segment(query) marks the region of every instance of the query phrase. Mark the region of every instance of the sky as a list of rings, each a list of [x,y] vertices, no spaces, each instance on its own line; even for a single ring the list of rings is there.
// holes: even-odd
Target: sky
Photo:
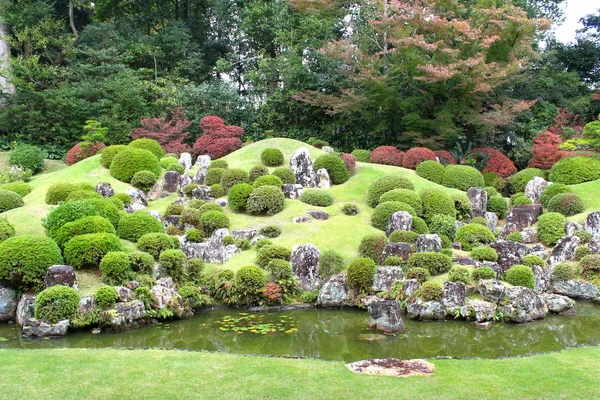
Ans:
[[[582,28],[582,26],[579,22],[580,19],[586,15],[595,13],[600,7],[600,0],[568,0],[565,9],[565,22],[560,26],[555,29],[556,38],[563,43],[574,41],[576,33],[574,32],[578,29]]]

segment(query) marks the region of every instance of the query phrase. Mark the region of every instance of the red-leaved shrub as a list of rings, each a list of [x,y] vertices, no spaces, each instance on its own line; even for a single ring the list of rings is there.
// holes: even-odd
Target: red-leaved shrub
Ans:
[[[427,160],[431,160],[435,161],[436,157],[435,153],[431,150],[427,148],[421,147],[416,147],[408,150],[405,154],[403,158],[403,166],[406,168],[414,169],[423,161]]]
[[[350,175],[354,175],[356,168],[356,160],[355,156],[351,154],[346,153],[341,155],[341,159],[343,160]]]
[[[476,148],[471,150],[470,154],[475,153],[481,153],[486,155],[490,155],[486,165],[481,172],[492,172],[504,178],[505,178],[517,172],[517,169],[513,162],[506,156],[498,150],[491,148],[486,147],[482,148]]]
[[[232,125],[225,125],[221,118],[214,116],[206,116],[200,121],[200,125],[203,135],[197,139],[193,147],[196,154],[201,155],[209,154],[214,159],[222,157],[242,147],[242,142],[240,138],[244,135],[244,131],[241,127]]]
[[[263,295],[266,300],[267,304],[283,304],[283,291],[282,287],[278,284],[274,282],[268,282],[263,289]]]
[[[389,165],[398,166],[402,166],[402,164],[404,153],[396,148],[392,146],[379,146],[372,151],[370,155],[370,162],[372,163]]]
[[[454,157],[449,151],[445,150],[436,150],[434,152],[438,159],[441,164],[446,165],[452,164],[452,165],[456,164],[456,161]]]
[[[67,152],[66,156],[65,161],[69,166],[74,164],[86,158],[93,156],[106,147],[103,143],[93,142],[87,146],[85,150],[81,147],[81,143],[79,143],[74,146]]]
[[[562,142],[562,139],[557,135],[549,131],[544,131],[537,135],[533,140],[534,144],[539,145],[559,146]]]
[[[164,118],[149,118],[141,119],[142,128],[134,128],[133,140],[141,137],[153,139],[159,142],[166,153],[180,154],[184,152],[188,152],[191,148],[183,142],[189,135],[188,129],[191,123],[181,109],[176,109],[172,116],[171,121]]]
[[[529,163],[529,167],[548,170],[563,157],[563,152],[559,151],[559,146],[562,142],[561,138],[556,134],[549,131],[544,131],[536,136],[533,140],[534,144],[532,151],[532,157]]]

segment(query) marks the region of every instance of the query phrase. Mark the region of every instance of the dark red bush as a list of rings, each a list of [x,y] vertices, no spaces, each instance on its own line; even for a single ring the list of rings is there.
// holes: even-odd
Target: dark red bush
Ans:
[[[539,145],[544,145],[557,146],[557,147],[562,143],[562,139],[557,135],[549,131],[544,131],[537,135],[533,140],[534,144]]]
[[[403,166],[406,168],[414,169],[423,161],[427,160],[431,160],[435,161],[436,157],[435,153],[431,150],[427,148],[421,147],[416,147],[408,150],[405,154],[403,158]]]
[[[486,165],[482,171],[483,172],[492,172],[504,178],[505,178],[517,172],[517,169],[513,162],[506,156],[498,150],[491,148],[486,147],[482,148],[476,148],[471,150],[470,154],[475,153],[481,153],[486,155],[490,155]]]
[[[451,153],[446,150],[437,150],[433,152],[435,153],[435,154],[438,158],[440,163],[444,165],[448,165],[450,164],[455,165],[456,161],[454,157]]]
[[[232,125],[225,125],[221,118],[214,116],[205,116],[200,122],[200,126],[204,134],[197,139],[193,147],[196,154],[199,155],[208,154],[214,159],[222,157],[242,147],[241,138],[245,132],[241,127]]]
[[[350,175],[354,175],[356,168],[356,160],[355,156],[351,154],[346,153],[341,155],[341,159],[343,160]]]
[[[141,120],[142,127],[134,129],[133,139],[144,137],[156,140],[159,142],[166,153],[180,154],[184,152],[188,152],[191,148],[183,142],[189,135],[188,129],[191,123],[180,108],[173,113],[171,120],[165,120],[165,118],[146,118]]]
[[[534,145],[532,149],[532,157],[529,163],[529,167],[548,170],[563,157],[563,152],[559,151],[559,146],[562,142],[561,138],[556,134],[549,131],[544,131],[536,136],[533,140],[534,141]]]
[[[372,151],[370,157],[370,162],[372,163],[397,166],[402,166],[402,164],[404,153],[396,148],[392,146],[379,146]]]
[[[69,150],[66,155],[65,161],[69,166],[74,164],[86,158],[93,156],[106,147],[103,143],[93,142],[84,150],[81,146],[82,143],[78,143]]]

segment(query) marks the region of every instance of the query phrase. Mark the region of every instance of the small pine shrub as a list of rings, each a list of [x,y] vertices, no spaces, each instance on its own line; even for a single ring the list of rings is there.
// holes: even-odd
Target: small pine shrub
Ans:
[[[383,266],[400,266],[404,265],[404,262],[403,258],[396,256],[389,256],[385,258],[385,259],[382,263]]]
[[[583,230],[575,232],[574,236],[580,237],[582,245],[583,244],[587,244],[594,239],[593,235],[586,231]]]
[[[152,255],[154,259],[158,259],[162,251],[174,248],[173,240],[167,234],[161,233],[149,233],[140,237],[140,238],[137,242],[137,248],[141,251]]]
[[[409,205],[405,203],[391,201],[389,202],[383,202],[378,205],[373,212],[371,219],[372,226],[378,229],[385,231],[387,227],[390,217],[395,213],[399,211],[405,211],[411,214],[412,216],[416,216],[415,210]]]
[[[572,193],[561,193],[554,196],[548,203],[548,211],[552,212],[556,212],[560,213],[565,216],[570,216],[581,213],[585,210],[585,207],[582,199],[578,196]]]
[[[592,254],[585,256],[581,259],[579,263],[579,268],[580,266],[582,272],[582,276],[586,279],[591,280],[596,280],[600,275],[600,254]]]
[[[282,230],[279,226],[270,225],[262,228],[260,228],[259,233],[261,235],[270,238],[276,238],[280,236],[282,232]]]
[[[418,253],[414,253],[408,260],[407,264],[408,268],[413,268],[417,267],[426,269],[431,275],[435,275],[447,272],[452,268],[452,261],[450,257],[436,252],[420,252]]]
[[[286,261],[289,261],[291,257],[291,250],[284,247],[270,244],[263,246],[257,251],[256,264],[263,268],[265,268],[271,260],[278,259]]]
[[[261,161],[263,165],[271,167],[282,165],[284,161],[284,156],[281,150],[273,148],[269,148],[264,150],[261,154]]]
[[[334,250],[326,250],[321,253],[319,261],[318,272],[319,277],[322,282],[326,282],[330,277],[339,273],[345,268],[345,260],[339,253]]]
[[[79,295],[75,289],[61,285],[56,285],[44,290],[37,295],[35,301],[35,318],[41,320],[56,323],[63,320],[72,320],[77,312],[78,305],[80,300]]]
[[[140,190],[145,191],[149,191],[156,182],[158,178],[157,179],[157,175],[150,171],[144,170],[135,173],[131,180],[131,185]]]
[[[235,275],[235,289],[238,299],[237,303],[241,305],[248,304],[256,304],[262,293],[262,290],[266,283],[266,280],[263,269],[255,266],[246,266],[237,271]]]
[[[41,149],[35,146],[27,144],[18,144],[9,154],[9,164],[17,166],[24,170],[29,170],[34,174],[40,171],[44,168],[44,157]]]
[[[523,242],[523,238],[521,233],[519,232],[513,232],[506,237],[506,240],[512,241],[516,242],[521,243]]]
[[[261,176],[264,176],[269,174],[269,170],[265,166],[259,165],[261,166],[256,166],[251,168],[248,174],[248,178],[247,183],[252,184],[253,184],[256,179]]]
[[[538,234],[542,242],[549,247],[556,245],[559,239],[566,235],[565,228],[564,227],[566,220],[563,215],[554,212],[541,215],[538,219]]]
[[[376,262],[380,262],[383,251],[385,247],[389,242],[388,238],[382,234],[374,234],[363,237],[359,246],[359,256],[363,258],[369,258]]]
[[[203,280],[203,272],[205,268],[205,264],[203,260],[199,258],[192,258],[188,260],[187,276],[188,280],[196,284],[200,284]]]
[[[113,306],[119,300],[119,296],[116,290],[113,286],[103,286],[98,289],[94,297],[97,305],[100,310],[104,310],[109,308]]]
[[[425,301],[440,301],[442,297],[443,293],[443,289],[441,284],[432,282],[425,282],[419,289],[414,292],[414,296],[418,297]]]
[[[340,157],[334,154],[329,153],[321,156],[316,159],[313,165],[314,170],[317,171],[320,169],[326,169],[329,175],[332,184],[336,185],[345,183],[349,179],[350,175],[345,163]]]
[[[210,186],[211,192],[211,196],[215,198],[219,198],[224,196],[226,193],[222,185],[218,184],[215,184]]]
[[[270,274],[270,279],[276,282],[282,280],[291,279],[294,275],[292,268],[289,262],[284,260],[278,259],[274,259],[269,262],[265,268]]]
[[[131,263],[127,254],[123,252],[109,252],[104,255],[99,266],[100,271],[105,282],[111,285],[119,285],[124,284],[131,280],[133,276],[133,271],[131,267]]]
[[[574,259],[575,261],[579,261],[584,257],[588,255],[592,254],[590,248],[584,245],[579,245],[575,250]]]
[[[511,205],[514,207],[520,205],[525,205],[532,204],[532,201],[525,194],[521,193],[514,194],[516,195],[511,196]]]
[[[428,270],[424,268],[418,267],[411,267],[413,268],[408,268],[406,272],[406,278],[409,279],[416,279],[418,282],[423,283],[430,279],[430,274]]]
[[[577,278],[577,268],[573,265],[569,263],[561,263],[553,267],[551,278],[555,281],[574,280]]]
[[[485,185],[484,178],[478,170],[472,167],[464,165],[449,165],[445,167],[442,184],[447,187],[454,188],[465,191],[472,187],[484,187]]]
[[[161,253],[159,257],[159,264],[165,271],[167,275],[171,276],[176,283],[183,283],[185,276],[185,272],[188,268],[188,261],[187,257],[183,251],[176,249],[172,249],[170,250],[166,250]]]
[[[225,192],[226,194],[234,185],[248,182],[248,174],[246,171],[239,169],[227,169],[222,173],[220,184]]]
[[[396,230],[390,235],[389,240],[391,242],[397,243],[401,242],[406,243],[415,244],[418,236],[419,236],[419,233],[408,231],[400,230]]]
[[[281,180],[282,184],[296,184],[296,177],[294,173],[291,169],[287,168],[278,168],[273,171],[272,175],[277,177]]]
[[[2,242],[11,237],[15,236],[16,232],[14,228],[9,222],[7,218],[0,218],[0,242]]]
[[[508,205],[506,199],[505,199],[499,195],[488,197],[488,203],[487,207],[489,212],[493,212],[497,215],[499,219],[505,219],[508,212]]]
[[[416,173],[421,177],[428,180],[438,184],[442,183],[445,170],[444,165],[435,161],[428,160],[420,163],[416,168]]]
[[[123,246],[118,237],[113,234],[105,233],[95,233],[76,236],[67,242],[64,249],[65,262],[69,265],[77,269],[86,268],[97,268],[105,254],[112,252],[116,252],[123,251]]]
[[[281,179],[274,175],[266,175],[259,177],[254,181],[253,186],[254,188],[258,188],[264,186],[272,186],[278,188],[280,188],[282,184],[283,184]]]
[[[160,164],[162,168],[166,169],[170,166],[175,164],[179,165],[179,163],[177,157],[168,155],[163,157],[159,160],[159,164]]]
[[[429,225],[429,229],[431,233],[445,236],[451,240],[453,240],[457,230],[456,225],[456,220],[452,217],[447,215],[439,214],[435,214],[431,219]]]
[[[523,265],[514,265],[507,270],[505,274],[504,280],[510,284],[514,286],[521,286],[529,288],[534,290],[535,282],[535,278],[532,270],[530,267]]]
[[[185,237],[187,241],[196,242],[202,242],[203,238],[203,233],[200,229],[194,228],[189,228],[185,233]]]
[[[410,181],[405,178],[398,176],[385,176],[380,178],[371,185],[368,191],[367,196],[367,202],[370,207],[374,208],[378,205],[380,201],[380,197],[385,193],[392,190],[401,188],[405,189],[414,190],[414,185]]]
[[[487,266],[482,266],[484,267],[477,268],[473,270],[472,275],[473,279],[477,281],[481,279],[487,280],[488,279],[492,279],[496,278],[496,274],[494,270],[491,268]]]
[[[456,218],[459,220],[465,220],[470,218],[473,214],[472,205],[469,199],[465,194],[459,193],[449,195],[454,204],[456,212]]]
[[[133,148],[146,150],[150,152],[159,160],[165,155],[165,153],[161,146],[159,142],[153,139],[145,138],[136,139],[129,143],[129,147]]]
[[[182,166],[178,163],[174,163],[169,165],[164,169],[168,172],[171,171],[177,172],[179,175],[183,175],[185,172],[185,170],[183,166]]]
[[[203,231],[207,237],[211,236],[216,230],[224,228],[228,228],[230,224],[229,218],[222,212],[216,211],[209,211],[202,214],[200,218],[200,225]]]
[[[308,189],[303,191],[303,192],[299,199],[302,202],[311,205],[321,207],[327,207],[332,205],[334,201],[333,196],[328,192],[323,190],[315,189]]]
[[[273,243],[271,240],[267,239],[259,239],[255,244],[255,248],[257,252],[263,247],[268,245],[272,245]]]
[[[471,251],[475,246],[482,244],[487,244],[491,243],[495,240],[495,236],[488,228],[478,224],[467,224],[462,226],[458,229],[456,234],[454,240],[458,242],[461,242],[463,250],[467,251]]]
[[[235,244],[235,240],[233,236],[231,235],[227,235],[222,238],[222,244],[225,246],[231,245]]]
[[[152,274],[154,270],[154,258],[151,254],[143,252],[134,252],[128,254],[132,270],[137,273],[144,274]]]
[[[348,268],[347,279],[349,287],[360,292],[368,292],[371,288],[376,270],[376,264],[371,258],[360,258],[353,261]]]
[[[144,235],[148,233],[164,233],[164,228],[162,224],[158,219],[143,211],[139,211],[137,212],[123,215],[120,221],[117,229],[117,233],[120,238],[134,242],[136,242]]]
[[[256,188],[253,190],[248,199],[246,206],[247,211],[252,214],[262,214],[273,215],[283,210],[284,204],[284,195],[278,187],[268,186],[269,185]]]
[[[22,197],[18,194],[12,191],[6,190],[0,190],[0,213],[17,208],[22,207],[24,204]]]
[[[359,208],[355,204],[347,203],[342,207],[342,213],[345,215],[350,216],[354,216],[359,214]]]
[[[206,175],[204,180],[204,184],[208,186],[211,186],[215,184],[220,184],[223,173],[224,175],[225,169],[221,168],[215,168],[211,167],[207,170]]]
[[[495,249],[488,246],[478,246],[473,249],[470,253],[470,257],[475,260],[480,261],[487,261],[496,262],[498,259],[498,255]]]
[[[110,175],[123,182],[131,182],[132,178],[137,172],[146,170],[152,172],[155,176],[159,176],[161,172],[161,168],[157,158],[150,151],[134,148],[129,148],[121,151],[116,154],[113,159],[110,166]]]
[[[467,286],[471,281],[471,271],[469,268],[460,266],[455,266],[450,269],[448,276],[448,281],[453,282],[459,282],[463,283]]]
[[[185,208],[184,206],[180,204],[173,203],[169,205],[168,205],[163,214],[163,216],[172,215],[181,215],[183,212]]]

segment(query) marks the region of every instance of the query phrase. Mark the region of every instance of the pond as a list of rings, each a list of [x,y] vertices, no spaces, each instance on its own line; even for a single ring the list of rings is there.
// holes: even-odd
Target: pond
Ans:
[[[309,309],[263,314],[244,314],[240,310],[219,309],[202,313],[189,320],[175,321],[146,326],[139,329],[120,333],[103,333],[96,335],[87,332],[75,333],[62,338],[48,340],[22,338],[16,325],[0,325],[0,348],[107,348],[111,347],[140,348],[169,348],[214,351],[241,354],[258,354],[278,356],[297,356],[349,362],[369,358],[430,358],[443,356],[492,358],[525,355],[559,350],[582,345],[600,345],[600,307],[581,302],[576,305],[578,316],[564,316],[552,315],[543,320],[521,325],[497,323],[489,330],[482,330],[465,321],[421,322],[405,320],[407,330],[404,336],[382,336],[368,330],[369,316],[366,311]]]

